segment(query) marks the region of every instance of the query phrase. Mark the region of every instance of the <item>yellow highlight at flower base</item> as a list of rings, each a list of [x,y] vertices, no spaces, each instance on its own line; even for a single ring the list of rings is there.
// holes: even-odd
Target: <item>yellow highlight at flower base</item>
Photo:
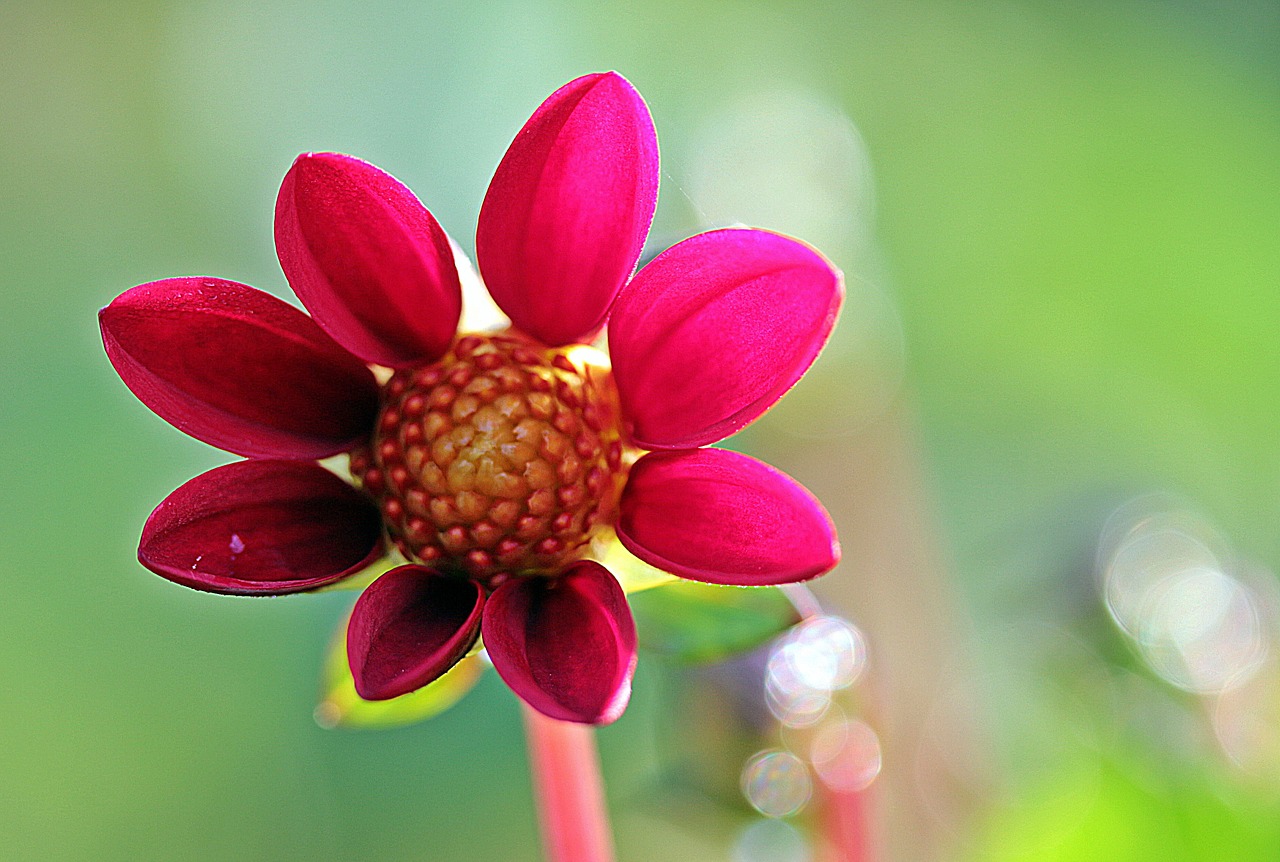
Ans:
[[[627,550],[617,538],[614,530],[610,529],[602,532],[592,543],[590,558],[599,562],[611,571],[617,579],[626,594],[630,594],[679,581],[680,579],[645,562]]]

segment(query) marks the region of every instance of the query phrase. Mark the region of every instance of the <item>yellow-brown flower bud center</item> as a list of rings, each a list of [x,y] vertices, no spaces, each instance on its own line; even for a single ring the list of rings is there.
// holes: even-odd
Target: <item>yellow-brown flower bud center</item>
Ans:
[[[610,374],[601,366],[574,361],[574,350],[549,349],[513,335],[469,335],[458,340],[445,358],[428,365],[398,371],[383,385],[381,413],[371,443],[352,454],[351,469],[356,479],[379,502],[390,538],[409,560],[487,580],[503,574],[553,573],[584,554],[594,532],[612,522],[625,473],[616,395]]]

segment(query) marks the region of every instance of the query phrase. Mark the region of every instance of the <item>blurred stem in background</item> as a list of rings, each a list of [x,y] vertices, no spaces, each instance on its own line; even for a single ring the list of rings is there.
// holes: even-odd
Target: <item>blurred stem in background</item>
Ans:
[[[870,805],[871,795],[868,786],[853,787],[846,782],[833,782],[820,773],[815,785],[816,823],[822,862],[873,862],[876,858],[872,834],[875,815]],[[803,620],[824,617],[824,608],[806,584],[789,584],[781,588]],[[842,742],[836,755],[836,770],[845,773],[862,771],[865,767],[856,748]]]
[[[534,795],[539,816],[544,849],[548,862],[613,862],[614,852],[593,726],[553,720],[522,703]]]
[[[968,638],[947,584],[946,567],[933,523],[909,395],[900,392],[884,412],[844,438],[841,445],[798,451],[791,441],[762,439],[754,450],[763,457],[775,456],[829,501],[830,512],[840,526],[844,554],[843,575],[815,583],[815,591],[827,607],[856,610],[856,619],[872,646],[875,711],[882,738],[886,768],[877,782],[878,813],[868,820],[866,811],[859,818],[871,831],[852,840],[883,848],[886,859],[952,859],[971,837],[965,833],[982,802],[989,776],[988,755],[976,743],[977,715],[953,714],[940,721],[937,710],[940,694],[964,687],[964,676],[956,671],[967,654]],[[832,819],[827,808],[825,830],[848,828]],[[967,691],[954,700],[972,705],[975,693]]]
[[[887,859],[936,860],[956,858],[987,790],[989,753],[978,748],[987,716],[969,682],[972,637],[954,594],[931,498],[933,479],[919,436],[914,384],[909,382],[906,319],[900,315],[893,271],[879,247],[877,190],[881,165],[843,105],[830,103],[822,92],[800,89],[740,93],[711,118],[689,159],[690,196],[706,228],[722,221],[784,226],[818,244],[845,269],[846,310],[823,357],[787,399],[736,440],[742,449],[797,476],[823,500],[839,529],[844,559],[833,576],[816,581],[812,589],[827,610],[848,615],[867,636],[871,661],[866,688],[884,750],[884,772],[876,781],[877,817],[864,821],[870,834],[860,837]],[[944,712],[942,697],[966,705],[963,712]],[[900,194],[890,175],[890,201]]]

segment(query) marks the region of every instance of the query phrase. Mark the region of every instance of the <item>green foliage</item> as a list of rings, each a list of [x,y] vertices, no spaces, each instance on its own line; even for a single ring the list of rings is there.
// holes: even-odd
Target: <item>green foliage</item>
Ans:
[[[1143,862],[1154,859],[1176,862],[1230,862],[1274,859],[1280,836],[1273,803],[1224,781],[1209,768],[1188,768],[1181,764],[1161,763],[1122,753],[1088,756],[1083,753],[1079,760],[1068,763],[1039,787],[1028,789],[1016,804],[996,810],[977,858],[1002,862],[1073,862],[1103,858],[1112,862]]]
[[[641,648],[678,660],[691,663],[717,661],[761,645],[799,621],[799,616],[786,596],[776,587],[730,587],[683,581],[632,595],[630,601],[637,625]]]

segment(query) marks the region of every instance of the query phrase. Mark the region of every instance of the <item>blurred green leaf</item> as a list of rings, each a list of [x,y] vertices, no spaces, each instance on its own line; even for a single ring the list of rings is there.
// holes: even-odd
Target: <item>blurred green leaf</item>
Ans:
[[[1280,833],[1273,799],[1241,784],[1223,783],[1205,764],[1177,763],[1162,752],[1165,762],[1133,751],[1116,750],[1099,757],[1097,752],[1081,750],[1059,760],[1053,773],[1022,791],[1018,806],[991,811],[986,835],[967,859],[1006,862],[1067,862],[1102,859],[1108,862],[1145,862],[1155,858],[1167,862],[1231,862],[1275,859]]]
[[[684,662],[708,662],[722,659],[759,646],[799,621],[799,615],[784,594],[777,587],[737,587],[712,585],[688,581],[681,581],[630,596],[631,607],[636,618],[641,647]]]
[[[450,708],[474,687],[486,665],[477,648],[466,656],[444,675],[422,688],[399,697],[383,701],[366,701],[357,694],[346,657],[345,619],[331,643],[322,673],[321,696],[314,713],[316,722],[327,729],[340,727],[378,729],[403,726],[431,718]]]

